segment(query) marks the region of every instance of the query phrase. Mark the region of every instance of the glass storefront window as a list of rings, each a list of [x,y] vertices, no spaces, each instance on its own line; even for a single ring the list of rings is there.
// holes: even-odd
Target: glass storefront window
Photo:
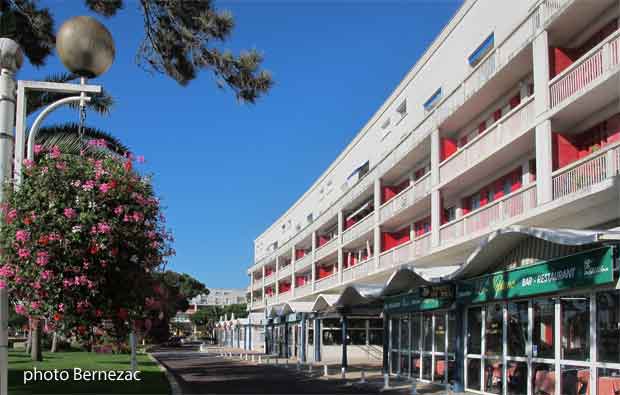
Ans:
[[[391,357],[391,371],[394,375],[395,374],[399,373],[399,353],[397,352],[392,352],[390,353]]]
[[[566,395],[587,394],[589,393],[590,369],[587,367],[561,365],[561,372],[560,395]]]
[[[371,345],[375,345],[382,346],[383,344],[383,330],[380,330],[372,329],[370,330],[369,331],[369,344]]]
[[[322,330],[322,335],[323,345],[326,346],[337,345],[341,345],[342,343],[342,334],[341,330],[327,329],[329,330]]]
[[[445,326],[445,314],[441,313],[435,315],[435,328],[434,330],[435,352],[445,352],[446,329]]]
[[[597,395],[615,395],[620,393],[620,369],[609,369],[601,368],[598,369],[597,388]]]
[[[456,341],[457,337],[456,328],[456,317],[454,313],[450,312],[448,314],[448,353],[452,353],[456,352]]]
[[[490,356],[497,356],[502,354],[502,345],[503,339],[502,335],[503,323],[503,310],[501,304],[493,304],[486,307],[486,317],[485,340],[485,355]]]
[[[560,297],[561,309],[561,355],[563,359],[572,360],[580,360],[585,361],[589,360],[589,346],[590,298],[585,296]]]
[[[366,330],[356,329],[352,330],[348,330],[347,333],[347,344],[350,345],[366,345]]]
[[[547,364],[541,363],[533,363],[532,366],[532,384],[533,394],[555,394],[555,386],[556,380],[555,376],[554,365]]]
[[[407,318],[403,318],[400,323],[400,347],[401,351],[406,352],[408,351],[409,347],[409,321]]]
[[[409,357],[407,354],[401,353],[400,360],[400,367],[399,367],[401,375],[408,375],[409,373],[409,366],[408,368]]]
[[[471,359],[467,359],[467,388],[474,390],[481,390],[480,381],[480,375],[481,363],[480,359],[473,359],[469,358]]]
[[[423,363],[422,378],[426,380],[432,380],[432,357],[429,355],[423,355],[422,362]]]
[[[446,367],[447,369],[445,357],[440,356],[436,356],[435,363],[434,381],[439,382],[444,382],[446,378]]]
[[[420,349],[420,316],[421,315],[417,314],[412,316],[411,321],[411,342],[410,349],[413,350],[419,351]]]
[[[410,360],[411,372],[411,376],[416,377],[414,378],[419,378],[421,365],[420,354],[417,352],[415,352],[411,354]]]
[[[391,320],[391,349],[396,350],[400,349],[399,348],[399,332],[400,334],[399,320],[398,318],[394,318],[392,319]]]
[[[432,338],[433,332],[432,334],[433,329],[432,324],[432,314],[424,314],[422,321],[423,351],[432,351]],[[430,364],[429,367],[430,369]]]
[[[308,345],[313,345],[314,339],[314,330],[309,328],[307,338]]]
[[[528,301],[525,302],[507,303],[507,352],[509,356],[526,356],[526,347],[528,335]]]
[[[620,292],[616,291],[602,292],[597,295],[597,338],[598,362],[609,362],[620,363]]]
[[[532,353],[534,358],[554,358],[554,343],[555,313],[555,303],[553,299],[542,299],[533,301],[534,325],[533,332]]]
[[[509,361],[507,364],[507,378],[506,376],[507,394],[510,395],[520,395],[527,394],[527,362],[519,362]]]
[[[468,309],[467,318],[467,350],[468,354],[476,354],[478,355],[482,353],[481,346],[482,318],[482,307],[476,307]],[[479,379],[478,384],[479,386]]]
[[[497,360],[490,359],[485,361],[485,369],[484,373],[485,387],[485,391],[490,393],[497,394],[502,394],[502,379],[503,365]]]

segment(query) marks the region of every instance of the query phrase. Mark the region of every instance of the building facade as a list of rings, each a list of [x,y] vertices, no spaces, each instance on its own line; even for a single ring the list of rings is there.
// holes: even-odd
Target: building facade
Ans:
[[[245,289],[233,289],[213,288],[209,288],[209,295],[200,295],[194,298],[189,301],[190,305],[196,309],[201,307],[212,306],[225,306],[235,304],[243,304],[248,303],[247,295]]]
[[[414,293],[443,285],[453,297],[474,278],[465,271],[471,261],[483,261],[478,277],[508,271],[510,264],[502,265],[511,253],[517,263],[535,266],[573,254],[570,249],[585,245],[588,251],[608,247],[599,237],[613,239],[620,220],[620,2],[616,0],[466,0],[421,58],[353,140],[300,199],[254,241],[255,261],[249,268],[249,309],[266,317],[265,350],[291,355],[291,346],[276,344],[293,337],[307,358],[317,360],[339,359],[347,366],[347,347],[372,360],[380,360],[387,372],[403,372],[429,381],[446,380],[451,375],[470,390],[491,393],[535,393],[546,385],[559,395],[562,374],[582,385],[588,375],[588,390],[616,385],[614,379],[600,381],[619,367],[594,355],[596,347],[580,348],[586,359],[567,356],[585,342],[584,328],[566,328],[576,335],[573,346],[566,348],[573,338],[562,337],[563,310],[574,320],[588,316],[590,335],[601,334],[592,312],[601,311],[598,300],[618,298],[611,284],[617,277],[617,265],[611,264],[612,279],[578,295],[580,301],[568,302],[571,288],[579,289],[583,284],[540,293],[550,297],[546,305],[532,299],[491,298],[485,303],[458,304],[455,297],[435,312],[408,309],[395,318],[385,301],[401,292]],[[529,330],[516,355],[486,335],[502,328],[501,336],[514,326],[506,317],[526,317],[546,322]],[[442,344],[423,342],[411,348],[413,338],[393,338],[400,327],[411,337],[414,325],[436,334]],[[505,233],[511,249],[500,248],[491,241]],[[481,325],[479,336],[466,326],[449,327],[463,322]],[[586,239],[577,238],[581,231],[595,229]],[[301,315],[302,320],[286,323],[290,314]],[[619,318],[608,312],[610,328]],[[294,336],[296,324],[305,335]],[[397,274],[407,266],[410,275]],[[536,251],[536,244],[551,243]],[[373,346],[382,343],[379,353]]]

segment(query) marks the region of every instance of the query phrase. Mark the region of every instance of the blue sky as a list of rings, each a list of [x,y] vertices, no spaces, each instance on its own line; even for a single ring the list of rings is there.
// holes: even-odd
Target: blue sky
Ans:
[[[125,9],[112,19],[98,18],[110,29],[116,41],[117,57],[110,71],[97,80],[115,97],[116,103],[111,115],[105,119],[89,112],[88,123],[114,133],[136,153],[147,157],[143,171],[153,173],[156,190],[166,208],[168,223],[175,235],[177,256],[172,259],[169,268],[191,274],[211,287],[245,287],[248,283],[246,269],[253,259],[253,240],[294,202],[314,181],[348,143],[393,90],[460,5],[461,0],[338,0],[330,1],[260,0],[214,1],[217,8],[231,10],[237,26],[226,47],[235,51],[255,47],[265,54],[265,68],[272,72],[276,84],[270,93],[253,106],[239,104],[231,92],[218,89],[211,74],[205,71],[187,87],[181,87],[169,78],[145,72],[135,64],[135,52],[143,36],[141,15],[136,0],[125,0]],[[75,0],[48,0],[40,2],[51,9],[59,26],[68,17],[90,13]],[[43,68],[22,67],[18,79],[36,79],[64,69],[54,55]],[[77,120],[76,112],[62,110],[49,120]]]

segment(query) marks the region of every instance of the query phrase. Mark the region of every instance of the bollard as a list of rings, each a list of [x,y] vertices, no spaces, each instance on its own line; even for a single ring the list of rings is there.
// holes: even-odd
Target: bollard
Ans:
[[[262,359],[261,355],[258,355],[258,363],[261,364],[262,363]]]
[[[323,375],[326,376],[328,376],[328,366],[326,365],[324,365],[324,371]]]
[[[361,377],[359,381],[360,384],[364,384],[368,381],[366,381],[365,372],[363,368],[362,367],[361,373]]]
[[[313,368],[312,363],[309,363],[308,366],[308,373],[312,374],[313,372]]]
[[[418,394],[417,389],[417,379],[414,378],[412,382],[411,393],[411,395],[416,395]]]
[[[253,353],[251,356],[251,361],[254,362],[255,361],[255,357]]]
[[[390,389],[389,380],[389,375],[390,374],[386,373],[384,375],[384,385],[382,389],[382,390],[386,390]]]
[[[346,369],[345,367],[341,367],[341,377],[343,380],[346,379]]]

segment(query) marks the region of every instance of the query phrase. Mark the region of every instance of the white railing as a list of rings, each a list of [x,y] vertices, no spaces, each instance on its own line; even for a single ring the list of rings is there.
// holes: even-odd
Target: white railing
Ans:
[[[463,83],[464,95],[466,100],[476,92],[494,75],[498,68],[498,50],[493,51],[483,60],[479,64]]]
[[[456,177],[461,174],[466,170],[490,156],[526,132],[530,130],[534,123],[534,102],[532,96],[501,118],[488,129],[468,143],[440,164],[440,183],[444,183]]]
[[[389,250],[384,252],[379,256],[378,269],[383,269],[407,263],[411,261],[413,257],[413,242],[409,241]]]
[[[265,304],[264,303],[262,299],[255,299],[252,304],[252,308],[257,308],[264,307]]]
[[[369,258],[364,261],[359,262],[354,265],[347,268],[343,270],[343,282],[349,281],[357,279],[364,277],[368,275],[371,263],[373,259]]]
[[[276,303],[276,298],[275,294],[272,296],[265,296],[265,305],[271,305]]]
[[[262,288],[262,279],[257,280],[259,281],[255,281],[252,287],[253,290],[257,290]]]
[[[441,243],[448,242],[458,239],[466,235],[470,235],[479,232],[489,230],[503,223],[507,220],[521,215],[525,213],[536,206],[537,202],[536,197],[536,184],[531,184],[522,188],[488,204],[456,220],[446,224],[440,227],[440,237]]]
[[[330,240],[324,244],[320,247],[316,249],[315,254],[315,260],[319,260],[329,255],[334,252],[337,246],[337,237],[334,237],[334,238]]]
[[[333,286],[337,284],[338,282],[338,272],[336,271],[330,275],[320,279],[316,280],[315,285],[316,292],[317,291],[324,290]]]
[[[275,281],[275,271],[269,275],[264,277],[264,281],[265,285],[269,284]]]
[[[295,296],[296,298],[305,296],[311,293],[312,293],[312,286],[311,282],[310,282],[295,288]]]
[[[295,270],[296,272],[312,264],[312,255],[309,253],[295,261],[294,266],[295,264]]]
[[[392,217],[401,211],[411,206],[418,201],[427,196],[430,192],[430,171],[428,173],[404,190],[382,205],[380,209],[380,217],[382,222]]]
[[[291,290],[287,290],[289,291],[282,292],[278,294],[277,302],[280,303],[287,301],[290,299],[291,299],[292,294]]]
[[[348,229],[343,232],[342,239],[343,244],[346,244],[357,239],[358,238],[371,230],[374,225],[374,212],[372,212],[355,224]]]
[[[620,41],[620,29],[603,41],[550,81],[550,104],[552,108],[577,93],[583,90],[596,80],[607,72],[616,68],[620,63],[619,51]]]
[[[585,190],[603,181],[607,178],[616,175],[620,169],[620,145],[614,145],[594,153],[565,167],[554,172],[552,176],[553,182],[553,199],[557,199],[579,191]]]
[[[414,247],[413,254],[414,252],[414,257],[418,257],[426,255],[430,251],[431,247],[431,232],[425,234],[414,239]]]
[[[278,278],[281,279],[284,277],[292,275],[291,274],[292,265],[290,264],[288,265],[279,269]]]

